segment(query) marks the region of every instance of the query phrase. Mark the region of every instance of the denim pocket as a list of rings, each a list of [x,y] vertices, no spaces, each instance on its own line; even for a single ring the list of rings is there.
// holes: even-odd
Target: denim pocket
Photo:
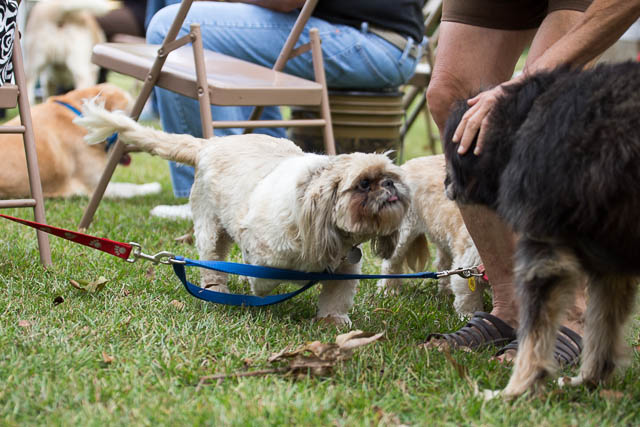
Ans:
[[[378,87],[397,87],[405,84],[414,73],[417,62],[413,57],[406,55],[403,56],[403,52],[394,46],[372,35],[367,35],[367,40],[366,44],[359,43],[357,50],[363,64],[367,66],[371,75],[378,79]]]

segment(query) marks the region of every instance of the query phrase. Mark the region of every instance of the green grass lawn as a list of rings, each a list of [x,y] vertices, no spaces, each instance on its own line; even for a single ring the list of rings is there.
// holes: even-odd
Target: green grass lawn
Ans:
[[[385,333],[386,339],[357,350],[353,357],[335,366],[330,376],[291,376],[280,374],[227,379],[199,386],[200,378],[214,374],[247,372],[270,368],[269,356],[287,347],[296,347],[310,341],[333,342],[336,335],[345,331],[312,323],[318,291],[314,289],[283,304],[265,308],[237,308],[204,303],[187,294],[169,266],[157,266],[141,261],[132,265],[110,256],[51,236],[54,266],[46,271],[39,263],[34,231],[3,219],[0,223],[0,425],[422,425],[580,425],[639,424],[640,402],[638,340],[639,320],[636,316],[627,341],[636,348],[632,354],[632,367],[608,385],[591,390],[582,389],[559,390],[550,380],[545,394],[506,403],[500,400],[485,402],[475,394],[468,380],[483,388],[504,388],[511,368],[489,360],[494,351],[452,352],[450,361],[445,353],[424,350],[418,346],[429,332],[452,331],[463,325],[452,310],[452,297],[437,295],[435,281],[409,282],[399,297],[378,296],[373,280],[362,280],[351,315],[354,329]],[[135,154],[131,168],[118,167],[114,180],[141,183],[155,181],[162,183],[162,194],[127,200],[104,200],[88,233],[117,240],[139,242],[148,253],[164,250],[194,258],[198,256],[194,246],[174,240],[190,230],[191,222],[160,220],[149,216],[149,209],[158,204],[174,204],[166,161],[143,154]],[[49,224],[75,230],[88,200],[84,198],[46,200],[46,213]],[[424,154],[424,128],[415,127],[407,143],[408,158]],[[104,276],[109,281],[101,292],[83,292],[73,287],[69,281],[92,281]],[[365,247],[364,272],[378,272],[380,263]],[[7,209],[2,213],[32,219],[29,209]],[[249,292],[248,287],[234,279],[231,288],[237,292]],[[197,281],[197,271],[191,271],[192,281]]]

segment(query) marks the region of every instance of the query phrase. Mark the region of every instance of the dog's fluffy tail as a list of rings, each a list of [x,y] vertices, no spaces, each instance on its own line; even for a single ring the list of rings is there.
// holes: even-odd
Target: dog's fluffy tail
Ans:
[[[138,149],[161,157],[166,159],[194,166],[196,162],[198,152],[208,140],[198,138],[188,135],[171,134],[143,126],[129,117],[123,111],[108,111],[93,99],[85,101],[82,107],[82,116],[74,118],[74,123],[84,127],[89,131],[84,140],[91,144],[102,142],[114,133],[118,133],[118,137],[121,141]]]

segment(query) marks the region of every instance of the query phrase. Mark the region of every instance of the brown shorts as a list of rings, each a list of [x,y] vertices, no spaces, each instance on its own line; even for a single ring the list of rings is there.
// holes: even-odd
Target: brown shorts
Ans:
[[[548,13],[558,10],[569,10],[584,11],[590,4],[592,0],[443,0],[443,8],[442,21],[448,21],[488,28],[508,30],[523,30],[537,28]]]

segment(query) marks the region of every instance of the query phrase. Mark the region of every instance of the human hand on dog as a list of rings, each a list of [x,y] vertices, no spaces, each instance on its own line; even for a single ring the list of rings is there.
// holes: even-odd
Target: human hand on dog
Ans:
[[[477,142],[473,152],[476,156],[480,154],[484,145],[484,137],[487,131],[489,114],[499,99],[504,93],[502,86],[498,85],[493,88],[480,93],[466,102],[470,107],[465,113],[459,123],[454,133],[452,140],[453,143],[460,143],[457,152],[462,155],[466,153],[472,144],[475,137],[478,135]]]

